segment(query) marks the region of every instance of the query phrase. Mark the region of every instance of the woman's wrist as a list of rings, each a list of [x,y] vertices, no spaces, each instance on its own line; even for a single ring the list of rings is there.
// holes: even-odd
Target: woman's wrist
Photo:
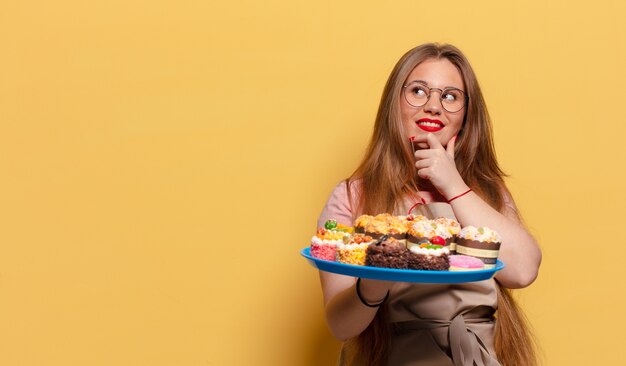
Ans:
[[[465,193],[469,190],[470,190],[470,187],[466,185],[464,181],[461,180],[461,181],[457,183],[452,185],[445,190],[441,192],[441,193],[445,199],[449,202],[453,200],[458,196]]]
[[[388,281],[372,280],[363,278],[359,278],[355,285],[357,294],[361,302],[369,306],[373,305],[377,306],[383,303],[386,299],[388,295],[393,282]]]
[[[448,199],[447,198],[447,203],[451,204],[453,201],[466,195],[473,191],[471,190],[473,189],[469,188],[468,189]]]

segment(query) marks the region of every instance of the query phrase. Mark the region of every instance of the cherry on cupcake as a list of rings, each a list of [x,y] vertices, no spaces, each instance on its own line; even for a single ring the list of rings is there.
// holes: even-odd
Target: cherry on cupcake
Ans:
[[[435,236],[430,239],[430,240],[432,244],[443,245],[445,245],[445,239],[440,236]]]

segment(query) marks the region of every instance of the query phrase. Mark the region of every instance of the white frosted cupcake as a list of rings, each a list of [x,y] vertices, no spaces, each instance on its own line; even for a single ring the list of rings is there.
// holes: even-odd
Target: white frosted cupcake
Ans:
[[[497,232],[486,227],[480,227],[468,226],[461,229],[456,247],[456,253],[479,258],[485,265],[485,269],[495,268],[496,264],[502,239]]]
[[[430,220],[426,219],[424,220],[416,221],[413,225],[409,227],[407,238],[407,246],[410,250],[412,246],[424,244],[431,244],[445,246],[448,250],[452,249],[448,246],[453,242],[453,236],[444,224],[435,220]]]
[[[443,232],[441,232],[441,236],[445,239],[446,243],[450,250],[451,255],[456,253],[456,242],[460,233],[461,227],[458,221],[449,218],[443,217],[438,218],[434,221],[443,226]]]

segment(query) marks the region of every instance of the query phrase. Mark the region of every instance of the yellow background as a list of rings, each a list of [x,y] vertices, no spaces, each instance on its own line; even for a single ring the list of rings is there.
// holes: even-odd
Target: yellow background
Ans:
[[[618,260],[623,248],[624,166],[626,53],[624,1],[423,2],[299,1],[19,1],[1,0],[0,17],[0,365],[332,365],[339,346],[325,326],[317,274],[297,253],[313,235],[316,219],[333,185],[352,172],[364,151],[383,84],[395,61],[410,47],[428,41],[450,42],[462,48],[476,69],[493,117],[498,156],[529,227],[543,247],[544,260],[539,279],[530,288],[516,292],[535,328],[547,365],[616,364],[623,345],[626,267]]]

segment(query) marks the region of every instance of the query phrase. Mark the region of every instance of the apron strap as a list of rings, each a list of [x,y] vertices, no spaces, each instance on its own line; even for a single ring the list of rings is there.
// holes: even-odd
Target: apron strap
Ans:
[[[445,320],[433,320],[417,319],[406,321],[393,323],[394,331],[398,334],[404,333],[416,330],[435,329],[435,328],[448,327],[448,338],[452,355],[452,360],[455,366],[493,366],[499,364],[489,353],[483,342],[477,334],[467,327],[467,323],[475,323],[490,322],[494,319],[488,318],[471,318],[466,320],[461,313],[449,321]],[[483,363],[483,354],[487,356],[488,364]]]

